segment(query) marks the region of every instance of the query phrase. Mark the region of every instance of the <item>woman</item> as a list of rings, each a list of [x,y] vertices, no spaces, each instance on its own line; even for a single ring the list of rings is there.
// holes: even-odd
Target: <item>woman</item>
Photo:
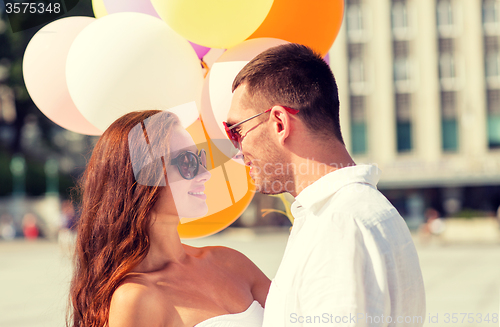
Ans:
[[[270,281],[252,262],[239,252],[225,247],[192,247],[181,243],[177,230],[180,217],[197,217],[205,215],[208,210],[205,200],[204,183],[210,178],[203,151],[198,152],[192,138],[182,127],[174,114],[160,111],[132,112],[115,121],[103,134],[96,145],[80,186],[82,193],[82,214],[79,222],[74,274],[70,292],[73,313],[71,325],[75,327],[200,326],[232,326],[229,321],[238,321],[238,326],[256,326],[260,324]]]

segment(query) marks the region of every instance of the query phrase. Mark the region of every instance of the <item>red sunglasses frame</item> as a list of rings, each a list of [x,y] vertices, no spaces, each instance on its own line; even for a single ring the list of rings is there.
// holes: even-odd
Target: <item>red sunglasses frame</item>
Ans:
[[[223,125],[225,129],[226,133],[228,137],[232,142],[235,148],[239,150],[241,150],[241,135],[233,130],[236,127],[244,123],[265,113],[270,112],[273,108],[273,107],[268,109],[263,112],[250,117],[232,125],[228,125],[227,122],[223,122]],[[297,109],[290,108],[288,107],[282,106],[285,110],[291,114],[296,114],[300,111]]]

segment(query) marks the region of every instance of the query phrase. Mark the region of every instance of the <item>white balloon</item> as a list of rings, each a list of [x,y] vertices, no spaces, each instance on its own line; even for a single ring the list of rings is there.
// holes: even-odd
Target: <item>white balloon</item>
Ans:
[[[88,25],[77,37],[71,47],[67,57],[66,74],[69,92],[76,106],[86,119],[103,131],[116,119],[131,111],[155,109],[166,110],[176,106],[194,101],[199,104],[203,79],[203,74],[199,59],[187,40],[175,33],[166,23],[159,19],[146,14],[125,12],[107,15]],[[188,113],[189,121],[181,117],[183,125],[192,123],[198,117]]]
[[[233,95],[232,90],[232,85],[235,78],[240,71],[249,61],[230,61],[228,62],[216,62],[212,67],[208,82],[210,86],[209,91],[210,102],[217,125],[223,135],[225,135],[225,131],[222,122],[226,120],[230,108]]]

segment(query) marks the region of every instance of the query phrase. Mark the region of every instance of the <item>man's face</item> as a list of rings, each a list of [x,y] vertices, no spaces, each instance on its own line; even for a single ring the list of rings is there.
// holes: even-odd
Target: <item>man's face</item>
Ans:
[[[277,141],[272,131],[272,123],[269,118],[270,113],[267,113],[248,121],[235,128],[241,137],[241,152],[243,155],[245,164],[250,167],[250,174],[256,186],[258,191],[264,194],[278,194],[287,191],[286,186],[287,181],[292,180],[287,173],[287,162],[284,150]],[[235,124],[269,108],[250,108],[246,99],[246,85],[243,84],[235,90],[227,120],[228,125]]]

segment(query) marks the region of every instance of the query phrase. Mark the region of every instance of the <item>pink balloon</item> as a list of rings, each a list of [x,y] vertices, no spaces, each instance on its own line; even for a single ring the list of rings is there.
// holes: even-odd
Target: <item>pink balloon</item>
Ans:
[[[324,59],[327,64],[331,64],[330,63],[329,53],[327,53],[323,59]]]
[[[108,13],[109,14],[123,12],[134,12],[147,14],[161,19],[154,8],[150,1],[151,0],[102,0]]]
[[[213,65],[204,82],[204,86],[202,92],[201,113],[205,128],[211,139],[225,140],[227,137],[222,124],[226,119],[230,107],[232,96],[232,84],[234,79],[239,72],[249,61],[262,52],[272,47],[289,43],[283,40],[272,38],[255,38],[243,42],[229,49],[221,55]],[[228,156],[232,157],[224,146],[220,147],[216,144],[219,149]]]
[[[90,17],[67,17],[55,21],[45,26],[36,33],[30,41],[26,49],[23,60],[23,76],[29,94],[36,105],[45,115],[55,123],[66,129],[82,134],[99,135],[103,132],[90,123],[77,109],[70,96],[66,81],[66,58],[73,41],[82,30],[97,19]]]
[[[216,62],[239,61],[249,61],[262,52],[272,47],[280,45],[289,43],[290,42],[279,39],[273,38],[257,38],[253,39],[247,40],[227,50]]]
[[[190,42],[189,42],[195,51],[198,56],[198,57],[201,61],[202,59],[208,52],[211,48],[206,47]]]

